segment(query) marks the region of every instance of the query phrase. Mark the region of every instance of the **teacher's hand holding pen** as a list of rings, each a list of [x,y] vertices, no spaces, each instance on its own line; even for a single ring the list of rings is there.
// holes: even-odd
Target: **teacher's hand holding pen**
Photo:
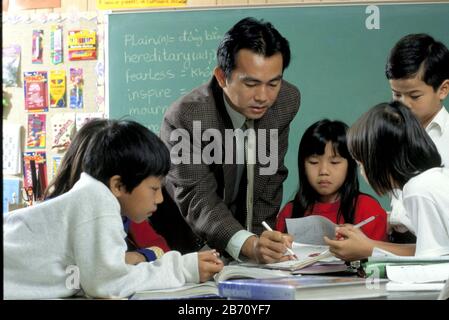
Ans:
[[[290,248],[291,248],[293,240],[292,235],[284,234],[278,231],[274,231],[263,221],[263,225],[267,231],[264,231],[258,239],[254,246],[254,251],[256,259],[259,263],[269,263],[285,261],[289,260],[296,259],[296,257]]]

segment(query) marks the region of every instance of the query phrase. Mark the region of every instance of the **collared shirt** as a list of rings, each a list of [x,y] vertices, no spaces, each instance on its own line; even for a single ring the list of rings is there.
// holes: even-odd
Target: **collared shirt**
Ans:
[[[246,117],[232,108],[227,101],[227,98],[226,98],[223,93],[224,98],[224,102],[226,110],[230,118],[233,125],[234,129],[241,128],[244,124],[246,120]]]
[[[226,251],[236,260],[240,261],[239,256],[243,245],[246,240],[254,234],[245,230],[240,230],[232,236],[228,243],[226,247]],[[225,107],[233,125],[234,129],[241,129],[246,121],[246,117],[232,108],[228,103],[225,96],[223,94]],[[237,196],[238,186],[240,183],[244,167],[238,165],[237,170],[236,187],[233,189],[235,190],[232,201],[236,201],[235,200]],[[238,135],[236,135],[236,153],[240,151],[240,150],[244,150],[243,145],[245,140],[238,139]],[[236,154],[236,158],[238,159],[239,154]]]
[[[441,109],[425,129],[428,134],[436,146],[440,154],[445,167],[449,167],[449,114],[443,105]],[[416,230],[408,217],[407,217],[405,209],[402,202],[402,190],[396,190],[396,197],[392,195],[391,204],[392,208],[389,217],[389,221],[390,225],[394,226],[397,231],[404,232],[408,230],[415,234]]]
[[[238,192],[238,187],[240,183],[244,169],[244,137],[241,135],[235,135],[236,139],[236,154],[237,164],[242,164],[237,166],[237,172],[235,184],[234,189],[234,193],[230,202],[234,202],[236,200]],[[231,120],[234,129],[240,129],[244,130],[243,127],[245,123],[246,117],[232,108],[227,101],[223,93],[223,97],[226,110]]]
[[[437,256],[449,254],[449,212],[447,209],[449,206],[449,169],[436,167],[427,170],[412,178],[404,185],[403,192],[403,203],[407,217],[414,228],[416,237],[417,238],[415,256]]]
[[[437,114],[432,120],[426,128],[426,131],[429,135],[435,144],[441,156],[443,163],[445,167],[449,167],[449,114],[444,105]]]

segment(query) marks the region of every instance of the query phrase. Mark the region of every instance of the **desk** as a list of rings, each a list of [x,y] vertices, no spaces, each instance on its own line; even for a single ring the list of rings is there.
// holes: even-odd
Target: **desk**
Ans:
[[[387,296],[383,299],[390,300],[437,300],[438,297],[440,292],[438,291],[389,291]]]

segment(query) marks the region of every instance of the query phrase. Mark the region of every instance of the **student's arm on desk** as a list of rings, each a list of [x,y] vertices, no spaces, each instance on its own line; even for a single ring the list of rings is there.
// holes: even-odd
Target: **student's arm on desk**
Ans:
[[[375,247],[388,251],[396,255],[403,256],[414,256],[415,252],[416,246],[415,244],[401,244],[393,243],[378,241],[373,241],[374,245],[372,249],[371,250]]]
[[[329,249],[336,257],[346,261],[351,261],[363,259],[371,256],[374,248],[375,247],[388,251],[396,255],[405,256],[413,256],[416,248],[415,244],[397,244],[373,240],[367,237],[361,230],[350,225],[345,225],[347,226],[337,228],[337,232],[340,237],[342,236],[345,238],[341,240],[331,240],[325,236],[325,243],[330,247]]]

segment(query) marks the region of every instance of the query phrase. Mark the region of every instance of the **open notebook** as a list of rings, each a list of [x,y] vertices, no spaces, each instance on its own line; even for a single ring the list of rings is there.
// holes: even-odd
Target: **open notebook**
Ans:
[[[299,273],[298,271],[319,262],[324,262],[333,265],[331,269],[340,271],[345,269],[344,262],[334,256],[329,252],[329,248],[324,241],[324,235],[331,239],[335,238],[335,231],[336,225],[328,219],[318,215],[306,216],[308,217],[286,219],[286,224],[288,233],[293,236],[295,242],[293,242],[292,249],[298,258],[297,260],[291,260],[283,262],[267,264],[244,263],[240,265],[289,271],[295,273]],[[338,265],[336,270],[334,265]]]
[[[275,263],[265,264],[258,264],[249,262],[240,264],[241,266],[254,267],[269,269],[284,270],[284,271],[295,272],[318,262],[325,262],[331,264],[339,264],[343,265],[345,262],[337,258],[330,253],[327,246],[319,245],[313,245],[298,243],[294,242],[292,248],[298,259]]]
[[[152,290],[136,292],[130,299],[133,300],[148,300],[171,299],[202,298],[211,298],[218,297],[218,288],[217,284],[221,281],[232,279],[243,279],[247,278],[262,279],[281,277],[289,276],[290,274],[283,271],[258,268],[250,268],[238,265],[226,265],[222,270],[222,271],[216,274],[213,281],[209,281],[199,284],[188,283],[181,287],[170,289],[156,290]]]

